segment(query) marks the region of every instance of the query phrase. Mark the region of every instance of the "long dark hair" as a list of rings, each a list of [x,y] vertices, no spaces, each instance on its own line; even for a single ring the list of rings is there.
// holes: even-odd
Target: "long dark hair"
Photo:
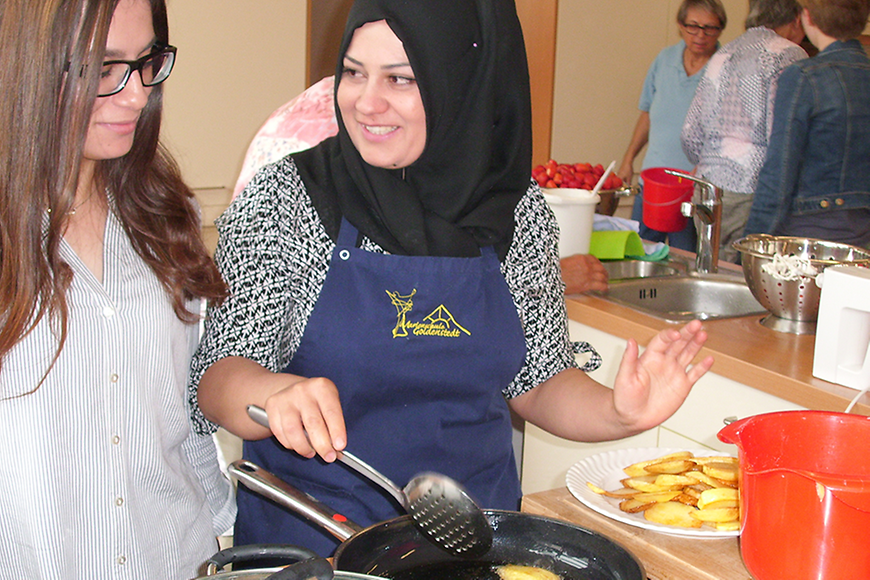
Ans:
[[[58,354],[63,347],[67,332],[68,308],[66,293],[72,280],[72,270],[60,257],[60,244],[75,196],[85,139],[96,95],[100,66],[88,66],[103,60],[108,32],[118,0],[0,0],[0,161],[0,366],[5,355],[47,315],[58,337]],[[186,300],[196,297],[219,302],[228,292],[201,238],[199,217],[191,190],[183,182],[178,166],[159,142],[162,102],[162,88],[156,85],[139,120],[132,150],[121,158],[97,162],[94,178],[98,186],[107,188],[116,201],[114,210],[137,252],[154,272],[170,296],[176,316],[187,323],[195,322],[199,315],[186,309]],[[168,44],[168,23],[164,0],[149,0],[157,42]]]

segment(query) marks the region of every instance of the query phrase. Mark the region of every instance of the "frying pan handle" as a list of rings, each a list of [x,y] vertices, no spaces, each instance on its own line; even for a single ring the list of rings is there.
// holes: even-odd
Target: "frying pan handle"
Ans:
[[[298,546],[287,544],[252,544],[254,545],[235,546],[222,550],[211,557],[207,563],[207,576],[213,576],[227,566],[239,562],[252,562],[265,559],[274,560],[285,560],[291,562],[296,562],[313,559],[318,557],[315,552]]]
[[[301,561],[286,567],[279,571],[269,576],[266,580],[332,580],[334,577],[334,572],[330,563],[325,559],[321,557],[317,557],[310,559]]]
[[[341,541],[345,541],[363,528],[309,495],[299,490],[267,471],[249,461],[242,459],[231,463],[228,467],[228,473],[251,490],[305,517],[324,528]]]

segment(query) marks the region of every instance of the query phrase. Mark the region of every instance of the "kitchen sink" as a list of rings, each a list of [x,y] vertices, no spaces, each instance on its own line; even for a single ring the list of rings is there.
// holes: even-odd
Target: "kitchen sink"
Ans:
[[[689,321],[696,318],[701,320],[736,317],[769,313],[753,296],[742,277],[710,274],[702,276],[678,274],[611,282],[607,291],[591,293],[603,299],[628,306],[646,314],[673,322]]]
[[[619,280],[643,278],[678,275],[681,270],[669,263],[661,262],[634,260],[618,260],[616,261],[606,261],[602,262],[605,269],[611,282]]]

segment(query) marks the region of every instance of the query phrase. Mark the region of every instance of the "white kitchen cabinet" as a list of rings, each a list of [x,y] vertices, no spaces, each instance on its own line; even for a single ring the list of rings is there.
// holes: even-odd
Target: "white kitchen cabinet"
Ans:
[[[659,427],[632,437],[616,441],[590,444],[573,442],[553,436],[532,425],[526,424],[523,445],[522,480],[523,493],[528,494],[564,486],[566,473],[571,466],[583,458],[599,453],[622,448],[650,447],[699,449],[708,448],[736,454],[736,447],[719,442],[716,435],[728,417],[743,417],[761,413],[804,408],[792,403],[716,374],[714,369],[699,380],[681,408],[669,419]],[[584,340],[593,344],[604,359],[602,366],[590,375],[607,386],[613,384],[626,341],[617,337],[572,320],[568,325],[573,340]]]

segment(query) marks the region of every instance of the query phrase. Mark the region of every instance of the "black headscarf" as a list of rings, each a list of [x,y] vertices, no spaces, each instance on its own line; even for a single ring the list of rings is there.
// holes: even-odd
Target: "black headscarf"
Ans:
[[[426,115],[427,139],[422,156],[405,170],[376,168],[366,163],[353,145],[337,109],[339,134],[294,157],[312,201],[332,240],[336,239],[342,215],[385,250],[398,255],[477,257],[481,246],[494,246],[503,260],[512,240],[515,207],[529,185],[531,169],[531,114],[527,58],[514,0],[356,0],[350,11],[339,54],[336,76],[336,92],[341,79],[343,59],[355,30],[366,23],[384,20],[402,42],[418,83]]]

